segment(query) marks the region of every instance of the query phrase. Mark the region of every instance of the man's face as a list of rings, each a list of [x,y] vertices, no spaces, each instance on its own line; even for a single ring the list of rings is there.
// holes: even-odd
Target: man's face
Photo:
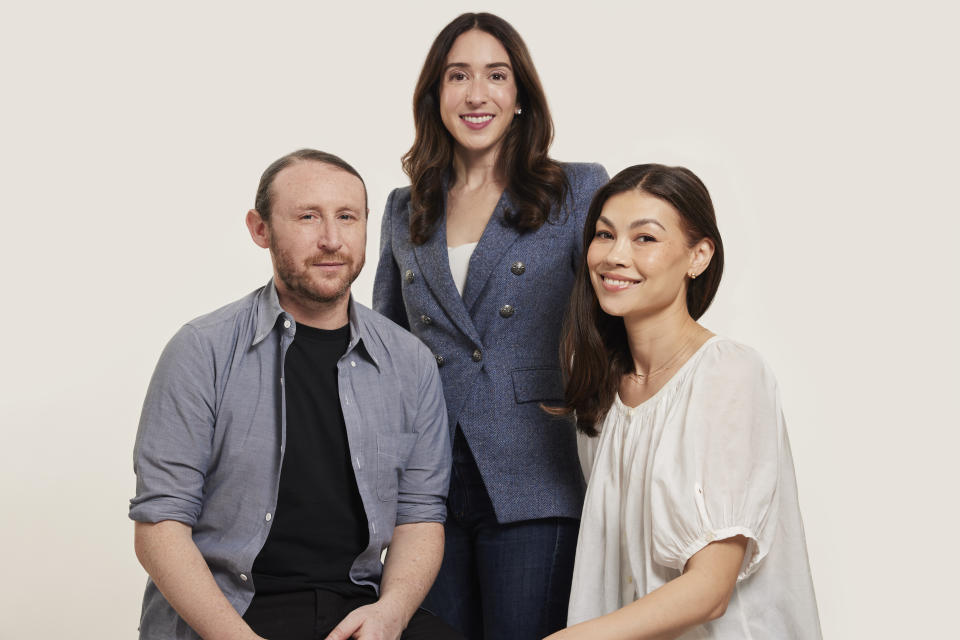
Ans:
[[[357,177],[337,167],[314,161],[300,161],[286,168],[276,175],[272,185],[273,205],[270,220],[266,224],[265,234],[274,265],[276,286],[280,295],[295,298],[299,303],[309,305],[333,303],[345,296],[364,265],[367,215],[364,186]]]

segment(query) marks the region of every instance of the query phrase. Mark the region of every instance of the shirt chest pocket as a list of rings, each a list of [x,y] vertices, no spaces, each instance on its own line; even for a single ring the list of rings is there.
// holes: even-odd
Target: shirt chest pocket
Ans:
[[[377,435],[377,493],[381,501],[397,501],[399,475],[404,471],[418,435],[414,433],[382,433]]]

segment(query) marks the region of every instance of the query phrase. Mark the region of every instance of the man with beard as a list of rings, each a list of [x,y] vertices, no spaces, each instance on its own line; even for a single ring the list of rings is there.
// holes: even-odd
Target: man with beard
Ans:
[[[130,505],[137,556],[149,575],[140,624],[140,638],[331,638],[460,638],[439,619],[418,608],[441,563],[450,453],[445,407],[436,362],[425,346],[398,326],[352,300],[349,289],[363,266],[368,212],[365,185],[356,170],[335,155],[303,149],[279,159],[264,172],[246,224],[255,243],[271,252],[274,275],[269,284],[240,300],[186,324],[162,353],[145,399],[134,452],[137,492]],[[390,545],[384,565],[380,553]]]

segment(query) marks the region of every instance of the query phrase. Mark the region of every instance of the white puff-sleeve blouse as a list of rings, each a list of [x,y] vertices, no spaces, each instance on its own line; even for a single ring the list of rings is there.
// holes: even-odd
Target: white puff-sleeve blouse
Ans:
[[[734,593],[723,616],[689,631],[683,638],[740,639],[821,639],[820,628],[797,497],[795,474],[775,377],[755,350],[716,335],[707,341],[653,397],[631,409],[616,398],[595,439],[580,435],[580,455],[588,485],[580,529],[568,617],[570,625],[613,612],[679,576],[689,558],[712,541],[743,535],[749,542]]]

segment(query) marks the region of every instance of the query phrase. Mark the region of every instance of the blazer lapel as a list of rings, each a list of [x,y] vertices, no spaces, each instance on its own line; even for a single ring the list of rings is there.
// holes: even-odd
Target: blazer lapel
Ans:
[[[505,212],[512,210],[514,204],[505,190],[492,215],[470,260],[468,273],[463,296],[463,304],[470,313],[495,268],[510,268],[502,263],[502,256],[507,250],[520,236],[520,232],[513,227],[507,225],[504,219]]]
[[[422,276],[436,299],[454,324],[478,345],[482,343],[464,304],[463,298],[457,290],[450,270],[446,239],[446,223],[445,216],[441,216],[437,228],[425,243],[413,248]],[[470,269],[474,268],[471,261]]]

